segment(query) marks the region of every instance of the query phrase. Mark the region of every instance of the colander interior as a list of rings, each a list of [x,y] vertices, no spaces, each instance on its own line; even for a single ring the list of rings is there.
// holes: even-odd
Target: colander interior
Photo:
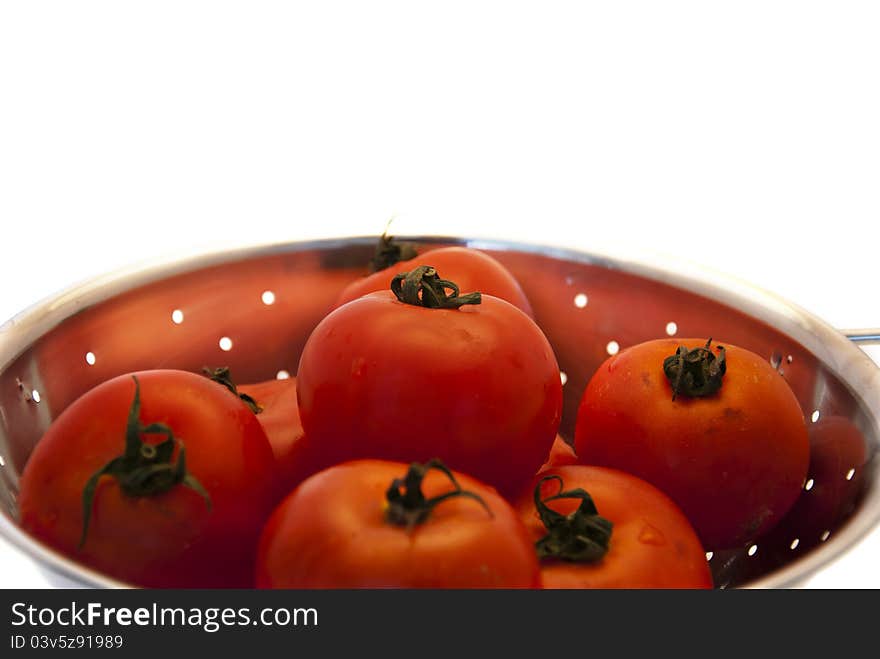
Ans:
[[[205,366],[229,365],[238,383],[295,375],[300,353],[309,334],[346,284],[364,274],[376,239],[368,238],[283,245],[211,255],[98,281],[38,305],[0,328],[0,504],[9,535],[27,550],[37,547],[16,528],[18,479],[33,447],[55,417],[80,395],[108,378],[134,370],[163,367],[200,371]],[[577,406],[589,377],[609,355],[641,341],[664,337],[709,337],[744,347],[766,357],[795,392],[811,429],[833,418],[846,431],[840,441],[860,442],[864,458],[843,467],[839,483],[824,483],[809,475],[800,497],[821,498],[842,487],[858,489],[853,504],[821,519],[793,515],[765,537],[733,551],[706,547],[717,588],[793,584],[856,539],[843,533],[858,518],[862,530],[876,523],[875,489],[878,434],[874,398],[864,396],[865,383],[878,379],[847,378],[847,365],[866,368],[855,348],[800,311],[784,307],[768,308],[730,292],[646,267],[592,255],[521,245],[439,238],[411,238],[422,245],[469,244],[489,252],[507,266],[519,280],[532,305],[536,320],[555,349],[564,385],[564,409],[560,433],[571,440]],[[81,573],[69,561],[42,547],[37,559],[91,585],[106,585],[99,575]]]

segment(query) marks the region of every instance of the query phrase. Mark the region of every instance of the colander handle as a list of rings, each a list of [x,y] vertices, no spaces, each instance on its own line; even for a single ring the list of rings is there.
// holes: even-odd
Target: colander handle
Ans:
[[[880,344],[880,328],[874,328],[872,329],[860,329],[840,330],[844,335],[852,341],[858,344],[869,345]]]

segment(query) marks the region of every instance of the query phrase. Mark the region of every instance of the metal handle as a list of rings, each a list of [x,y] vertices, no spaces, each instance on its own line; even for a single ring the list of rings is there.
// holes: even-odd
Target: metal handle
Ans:
[[[880,328],[875,328],[871,329],[860,329],[840,330],[842,334],[857,344],[869,345],[880,344]]]

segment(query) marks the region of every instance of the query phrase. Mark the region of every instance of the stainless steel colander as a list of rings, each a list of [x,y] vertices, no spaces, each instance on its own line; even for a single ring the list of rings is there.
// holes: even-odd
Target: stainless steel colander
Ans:
[[[300,352],[310,332],[346,284],[364,274],[377,237],[358,237],[303,243],[276,244],[200,255],[109,275],[71,289],[14,317],[0,328],[0,532],[67,585],[105,587],[124,585],[74,562],[29,537],[18,527],[16,499],[20,474],[32,449],[53,420],[77,397],[109,377],[139,369],[169,367],[198,371],[205,365],[229,365],[238,382],[254,382],[296,373]],[[737,550],[708,551],[717,587],[794,587],[856,544],[880,522],[880,467],[876,458],[880,437],[880,368],[845,335],[808,313],[757,288],[707,272],[653,262],[525,244],[437,237],[400,237],[424,245],[464,244],[487,251],[507,266],[520,281],[533,306],[535,317],[556,351],[566,394],[560,434],[571,439],[577,405],[588,378],[608,355],[638,342],[666,336],[712,336],[718,341],[738,344],[768,358],[794,390],[810,425],[834,417],[850,428],[845,441],[859,443],[861,458],[843,467],[844,486],[857,488],[852,504],[817,525],[808,518],[792,517],[771,534]],[[810,474],[801,495],[816,503],[835,487],[825,488]],[[875,331],[853,337],[878,340]]]

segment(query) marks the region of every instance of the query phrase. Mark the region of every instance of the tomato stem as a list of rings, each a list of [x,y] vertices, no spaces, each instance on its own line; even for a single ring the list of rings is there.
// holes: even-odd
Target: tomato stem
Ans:
[[[83,527],[78,549],[82,549],[86,538],[98,482],[103,475],[115,477],[123,494],[130,497],[148,496],[161,494],[178,485],[183,485],[192,489],[202,496],[209,510],[211,506],[210,496],[197,479],[187,472],[184,443],[175,437],[172,431],[166,424],[154,423],[144,426],[140,420],[140,391],[137,376],[131,376],[135,383],[135,392],[126,425],[124,454],[113,459],[89,478],[83,490]],[[144,443],[142,434],[159,434],[165,436],[165,440],[157,444]],[[175,446],[179,448],[177,463],[171,463]]]
[[[689,350],[684,346],[679,346],[674,355],[665,358],[663,365],[664,374],[672,387],[673,395],[671,400],[675,401],[677,396],[682,395],[690,397],[708,397],[719,391],[722,385],[722,379],[726,371],[726,352],[723,346],[717,346],[718,354],[717,358],[710,348],[712,340],[710,337],[704,347]]]
[[[415,258],[418,254],[413,244],[396,242],[393,236],[388,235],[387,228],[380,238],[376,246],[374,254],[370,261],[370,272],[374,273],[390,267],[401,261],[406,261]]]
[[[231,377],[230,371],[229,367],[220,367],[212,369],[204,366],[203,372],[209,379],[222,385],[228,389],[246,403],[254,414],[259,414],[264,410],[259,406],[254,398],[247,394],[239,392]]]
[[[597,562],[607,553],[613,526],[612,522],[600,516],[590,495],[582,488],[564,491],[563,479],[556,474],[544,476],[536,485],[533,496],[537,512],[548,533],[535,543],[536,551],[540,559],[552,558],[575,562]],[[546,505],[551,500],[566,499],[580,499],[581,503],[577,509],[568,515],[564,515],[553,510]],[[541,491],[543,483],[549,480],[559,481],[559,492],[542,500]]]
[[[386,492],[386,518],[391,524],[411,528],[426,521],[435,507],[442,502],[455,497],[463,497],[475,500],[487,511],[490,517],[495,517],[483,499],[475,493],[462,489],[452,472],[439,459],[433,459],[425,463],[411,463],[407,472],[403,478],[394,479]],[[432,468],[440,471],[448,477],[455,489],[426,500],[421,485],[426,475]]]
[[[464,305],[477,305],[481,303],[481,293],[477,292],[461,295],[458,285],[451,281],[440,278],[435,268],[428,266],[420,266],[410,271],[396,275],[392,280],[390,286],[397,299],[407,304],[428,308],[456,309]]]

